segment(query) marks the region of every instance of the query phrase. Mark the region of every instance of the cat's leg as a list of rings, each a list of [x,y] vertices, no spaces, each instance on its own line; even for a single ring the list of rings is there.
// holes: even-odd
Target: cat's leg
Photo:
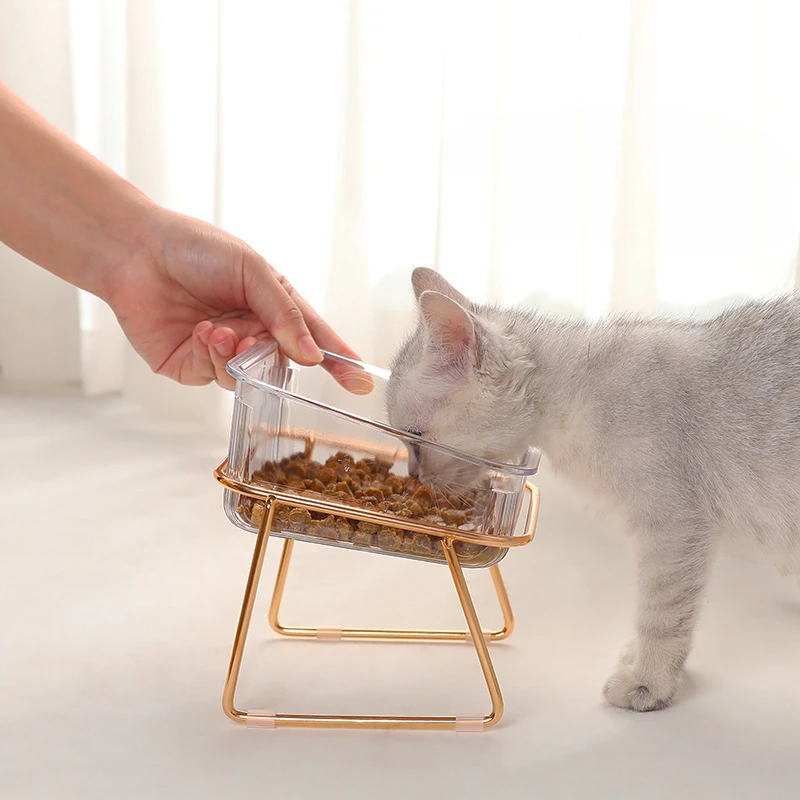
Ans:
[[[639,711],[657,710],[669,705],[681,683],[683,664],[689,652],[701,596],[707,581],[712,553],[712,539],[710,533],[686,527],[683,532],[648,531],[638,538],[638,605],[635,637],[623,650],[617,670],[605,685],[604,695],[612,705]]]

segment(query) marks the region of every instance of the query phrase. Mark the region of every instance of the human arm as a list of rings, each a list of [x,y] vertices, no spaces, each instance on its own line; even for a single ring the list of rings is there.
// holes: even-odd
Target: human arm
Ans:
[[[272,336],[290,358],[307,366],[323,360],[318,346],[349,356],[358,357],[277,271],[242,241],[207,223],[166,210],[69,139],[0,83],[0,241],[59,277],[109,303],[130,343],[154,371],[186,384],[203,384],[215,380],[230,389],[232,381],[225,371],[226,360],[260,338]],[[331,364],[331,373],[347,388],[364,390],[364,378],[348,381],[346,369]]]

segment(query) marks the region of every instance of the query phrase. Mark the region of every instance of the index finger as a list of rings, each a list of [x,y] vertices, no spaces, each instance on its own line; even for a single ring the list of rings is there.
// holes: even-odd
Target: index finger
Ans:
[[[256,255],[254,259],[247,260],[243,266],[243,285],[246,302],[268,331],[275,339],[284,353],[299,364],[312,365],[322,363],[323,357],[306,323],[304,313],[297,305],[292,296],[293,288],[262,259]]]
[[[316,342],[321,348],[357,361],[361,361],[360,357],[309,304],[296,290],[292,289],[291,296],[297,306],[303,314],[304,319]],[[375,386],[371,375],[355,366],[325,358],[322,365],[341,386],[355,394],[369,394]]]

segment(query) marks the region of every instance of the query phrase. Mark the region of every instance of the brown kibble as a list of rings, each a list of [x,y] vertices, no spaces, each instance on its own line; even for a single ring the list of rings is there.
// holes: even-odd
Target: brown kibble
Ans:
[[[404,487],[404,482],[399,476],[389,475],[385,482],[387,486],[391,489],[392,493],[397,494],[402,494]]]
[[[306,475],[306,468],[301,462],[291,462],[284,468],[284,472],[288,479],[294,477],[298,478],[305,479]]]
[[[314,535],[318,535],[326,539],[335,540],[339,539],[337,524],[337,518],[331,515],[328,515],[315,524],[313,532]]]
[[[450,510],[452,507],[450,500],[444,493],[436,491],[437,492],[432,492],[432,496],[433,506],[437,512],[437,513],[443,510]]]
[[[311,529],[313,522],[310,512],[304,509],[292,509],[288,515],[288,523],[292,531],[306,533]]]
[[[377,545],[384,550],[395,551],[399,548],[399,532],[394,529],[386,527],[381,527],[376,535]]]
[[[416,553],[425,555],[429,555],[432,551],[431,537],[425,534],[419,533],[415,533],[411,537],[411,549]]]
[[[418,518],[424,515],[423,509],[419,503],[414,500],[408,500],[405,504],[405,508],[408,512],[408,515],[413,518]]]
[[[410,476],[403,477],[390,473],[391,463],[365,457],[357,461],[346,452],[338,452],[323,464],[311,459],[309,454],[299,453],[275,462],[268,461],[253,473],[253,480],[278,483],[306,496],[331,500],[409,519],[417,519],[450,526],[464,526],[470,517],[477,520],[482,512],[479,506],[473,515],[476,493],[450,494],[446,492],[434,492]],[[442,560],[444,553],[441,539],[431,535],[397,529],[367,521],[357,521],[325,512],[278,505],[276,521],[285,530],[323,539],[351,542],[358,547],[377,547],[386,551]],[[458,542],[457,553],[471,564],[492,557],[494,548]],[[240,512],[256,526],[263,520],[264,503],[248,499],[239,506]]]
[[[365,521],[360,521],[358,524],[358,529],[363,532],[374,534],[378,532],[380,528],[377,524]]]
[[[330,467],[326,466],[319,470],[317,475],[317,479],[326,486],[332,484],[336,479],[336,474],[335,470]]]
[[[430,488],[421,485],[414,493],[412,496],[414,500],[418,503],[423,510],[429,509],[433,504],[433,496]]]
[[[330,457],[326,462],[326,465],[331,466],[339,466],[348,471],[354,467],[354,461],[353,457],[346,453],[339,451],[335,455]]]
[[[251,507],[250,514],[251,523],[256,526],[260,526],[265,512],[265,504],[261,502],[257,502]]]
[[[372,495],[367,494],[366,490],[357,489],[354,494],[355,499],[364,505],[372,507],[378,505],[379,501]]]
[[[463,505],[461,498],[455,494],[447,494],[443,493],[444,503],[443,508],[447,508],[455,510],[461,510]]]
[[[400,548],[402,552],[410,554],[415,554],[415,551],[413,541],[414,535],[410,532],[403,532],[400,538]]]
[[[350,541],[355,545],[363,547],[372,547],[375,542],[375,534],[359,530],[354,532]]]
[[[438,513],[443,521],[450,526],[457,526],[466,523],[466,515],[464,511],[458,510],[444,510]]]
[[[337,533],[337,538],[342,539],[347,539],[353,534],[353,528],[348,520],[342,517],[336,517],[334,526]]]
[[[392,466],[392,463],[381,459],[375,459],[373,462],[373,470],[374,474],[383,476],[387,476]]]

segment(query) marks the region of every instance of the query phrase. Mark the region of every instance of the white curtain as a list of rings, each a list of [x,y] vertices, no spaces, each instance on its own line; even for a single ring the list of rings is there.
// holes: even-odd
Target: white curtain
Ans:
[[[619,310],[709,313],[730,302],[789,290],[797,282],[800,223],[800,5],[779,0],[603,0],[457,2],[442,0],[308,0],[302,2],[234,0],[0,0],[0,77],[73,136],[164,205],[218,223],[249,242],[288,276],[365,358],[384,365],[411,319],[410,268],[433,264],[472,298],[590,317]],[[117,390],[152,408],[218,420],[227,412],[221,391],[180,388],[148,374],[122,341],[106,308],[49,281],[35,293],[58,308],[66,370],[88,393]],[[34,377],[48,377],[47,342],[25,341],[2,310],[15,307],[33,273],[6,252],[0,254],[0,362],[8,373],[21,359]]]

